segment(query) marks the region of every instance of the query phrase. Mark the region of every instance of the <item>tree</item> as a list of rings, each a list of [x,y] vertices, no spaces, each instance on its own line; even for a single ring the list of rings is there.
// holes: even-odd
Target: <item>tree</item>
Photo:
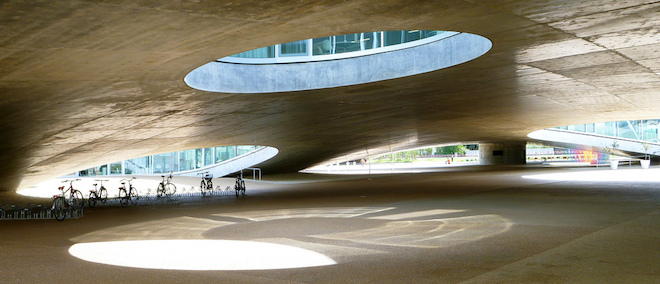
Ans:
[[[440,153],[444,155],[452,155],[456,153],[457,154],[465,154],[466,152],[466,147],[463,145],[455,145],[451,146],[448,146],[442,147]]]

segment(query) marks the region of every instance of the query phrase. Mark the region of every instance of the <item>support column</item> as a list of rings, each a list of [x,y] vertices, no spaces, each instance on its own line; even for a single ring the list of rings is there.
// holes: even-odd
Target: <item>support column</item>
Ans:
[[[526,164],[526,145],[525,141],[520,143],[479,143],[479,156],[481,165],[505,165]]]

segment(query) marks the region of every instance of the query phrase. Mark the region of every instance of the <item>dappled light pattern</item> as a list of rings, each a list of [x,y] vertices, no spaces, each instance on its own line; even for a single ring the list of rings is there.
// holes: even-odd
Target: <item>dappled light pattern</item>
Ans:
[[[203,239],[202,234],[211,228],[215,228],[233,224],[232,222],[226,222],[207,219],[188,217],[179,217],[138,223],[108,228],[96,231],[70,239],[75,242],[88,242],[111,241],[146,240],[196,239]]]
[[[329,265],[335,264],[337,259],[342,261],[351,257],[368,257],[375,254],[393,253],[386,247],[442,248],[479,240],[509,231],[513,223],[507,219],[494,214],[470,216],[468,210],[452,209],[434,209],[415,211],[406,211],[393,207],[336,207],[332,208],[307,208],[218,213],[209,218],[183,217],[156,220],[108,228],[88,233],[71,239],[77,243],[68,250],[74,256],[87,261],[111,265],[155,269],[192,270],[247,270],[280,269]]]
[[[368,214],[371,214],[393,209],[393,208],[356,207],[355,207],[349,208],[314,208],[292,209],[286,209],[277,211],[275,215],[273,211],[260,211],[242,212],[235,214],[218,214],[215,216],[223,216],[239,218],[243,218],[258,222],[274,220],[297,218],[314,218],[318,217],[331,218],[353,218]]]
[[[512,223],[504,218],[496,215],[480,215],[456,218],[413,221],[397,221],[389,222],[377,228],[332,234],[320,235],[314,237],[329,239],[381,245],[427,248],[435,248],[446,247],[479,240],[491,236],[508,231]]]

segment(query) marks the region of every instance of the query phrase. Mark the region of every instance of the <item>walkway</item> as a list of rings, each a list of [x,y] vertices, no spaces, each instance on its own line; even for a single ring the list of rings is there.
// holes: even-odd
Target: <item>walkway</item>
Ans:
[[[175,205],[92,208],[85,212],[86,217],[63,222],[44,220],[0,222],[4,237],[0,242],[1,272],[6,283],[84,281],[89,282],[131,282],[148,280],[153,282],[330,283],[457,283],[507,282],[657,283],[660,279],[660,235],[660,184],[656,182],[619,181],[607,182],[524,179],[520,177],[539,174],[587,172],[586,169],[553,169],[528,167],[469,167],[449,172],[396,175],[372,175],[354,179],[293,184],[260,182],[253,184],[245,198],[200,199]],[[284,259],[295,260],[299,257],[315,256],[314,267],[282,268]],[[135,263],[163,269],[129,268],[117,265],[136,265]],[[86,254],[102,247],[106,259],[97,259],[98,253]],[[115,241],[124,241],[121,246],[107,247]],[[237,270],[241,264],[260,265]],[[180,269],[204,269],[200,271],[171,269],[171,264]],[[271,266],[263,259],[277,259]],[[117,263],[117,259],[138,261]],[[237,254],[231,244],[242,249]]]

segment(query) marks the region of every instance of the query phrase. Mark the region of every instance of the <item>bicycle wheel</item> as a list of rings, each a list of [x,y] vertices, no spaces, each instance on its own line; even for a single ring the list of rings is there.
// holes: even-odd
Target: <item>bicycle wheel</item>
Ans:
[[[82,193],[78,190],[74,190],[73,195],[71,202],[71,203],[73,207],[72,209],[75,210],[81,210],[84,208],[85,204]]]
[[[53,201],[53,205],[51,211],[55,219],[59,221],[63,221],[66,217],[65,205],[65,201],[63,197],[56,197]]]
[[[139,196],[136,189],[132,187],[131,186],[130,193],[130,198],[129,198],[132,204],[137,204],[137,200],[139,199]]]
[[[119,200],[122,207],[126,207],[128,203],[128,198],[129,198],[125,189],[123,188],[119,190]]]
[[[162,197],[164,193],[164,187],[163,183],[161,183],[158,185],[157,192],[157,197]]]
[[[89,199],[88,197],[88,201],[90,208],[96,207],[95,206],[97,202],[98,196],[96,192],[90,192]]]
[[[174,194],[176,193],[176,187],[175,185],[171,183],[167,183],[165,186],[165,190],[164,194],[169,197]]]
[[[202,196],[205,196],[206,192],[205,191],[207,187],[206,188],[206,184],[205,181],[201,181],[200,186],[200,188]]]
[[[242,179],[241,182],[241,188],[242,194],[244,197],[246,188],[245,186],[245,183]]]
[[[103,187],[102,186],[99,192],[98,196],[100,199],[102,203],[106,203],[108,196],[107,190]]]

